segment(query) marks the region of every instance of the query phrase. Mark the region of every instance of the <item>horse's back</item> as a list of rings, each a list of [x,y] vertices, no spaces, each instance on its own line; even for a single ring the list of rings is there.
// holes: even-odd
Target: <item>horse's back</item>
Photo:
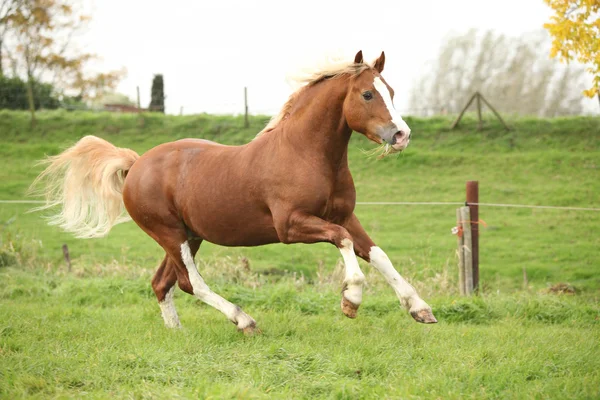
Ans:
[[[168,186],[172,186],[186,172],[189,164],[199,160],[200,155],[216,152],[220,154],[236,151],[234,146],[227,146],[207,140],[201,139],[182,139],[176,141],[164,143],[153,148],[142,155],[135,163],[128,172],[125,182],[124,193],[140,190],[147,186],[154,191],[160,187],[166,190]]]
[[[123,195],[126,207],[132,218],[140,225],[161,221],[169,221],[172,216],[176,215],[178,220],[200,237],[214,243],[226,245],[250,245],[279,241],[272,225],[272,218],[262,198],[262,190],[257,190],[256,180],[248,178],[253,175],[250,168],[254,161],[249,154],[242,154],[245,146],[228,146],[201,139],[183,139],[157,146],[146,153],[133,165],[126,179]]]

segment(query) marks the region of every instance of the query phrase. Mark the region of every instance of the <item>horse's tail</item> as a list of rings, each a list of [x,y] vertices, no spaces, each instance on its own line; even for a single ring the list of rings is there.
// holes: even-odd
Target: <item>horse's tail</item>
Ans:
[[[47,167],[32,183],[30,193],[43,195],[46,199],[45,204],[33,210],[44,210],[58,205],[61,209],[49,217],[49,224],[56,225],[80,238],[104,237],[113,226],[130,219],[124,207],[122,191],[126,174],[139,157],[137,153],[129,149],[116,147],[107,141],[91,135],[82,138],[73,146],[55,156],[50,156],[39,163]]]

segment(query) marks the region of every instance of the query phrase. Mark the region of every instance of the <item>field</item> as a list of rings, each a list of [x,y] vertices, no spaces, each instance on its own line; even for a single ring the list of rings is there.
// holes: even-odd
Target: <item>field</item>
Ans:
[[[456,239],[450,232],[455,223],[455,206],[357,205],[356,213],[376,243],[386,251],[394,264],[432,306],[440,324],[430,326],[417,325],[399,306],[393,292],[367,264],[360,262],[369,282],[357,320],[347,320],[339,310],[341,254],[331,245],[273,245],[255,248],[226,248],[204,243],[197,258],[200,270],[212,289],[239,305],[257,320],[263,334],[245,338],[217,311],[178,291],[175,299],[184,329],[172,331],[165,330],[149,281],[162,256],[161,249],[132,223],[119,224],[106,239],[77,240],[45,224],[39,213],[26,213],[31,204],[1,203],[0,214],[0,397],[7,398],[190,398],[600,398],[600,212],[481,207],[481,295],[466,299],[457,295]],[[450,118],[407,119],[414,133],[410,148],[400,156],[377,160],[363,153],[374,146],[356,134],[350,145],[350,164],[357,188],[358,201],[464,201],[465,180],[480,180],[480,202],[587,207],[600,207],[600,122],[598,118],[520,119],[509,121],[515,129],[506,133],[492,120],[478,133],[475,120],[467,119],[458,131],[449,131]],[[55,154],[84,135],[96,134],[119,146],[143,152],[160,143],[185,137],[200,137],[234,145],[248,142],[268,119],[255,116],[246,130],[242,118],[227,116],[185,116],[92,114],[59,112],[42,113],[36,128],[30,129],[26,113],[0,112],[0,200],[19,200],[40,169],[34,163],[46,154]],[[67,243],[74,264],[67,272],[61,248]],[[563,285],[569,293],[551,290]]]

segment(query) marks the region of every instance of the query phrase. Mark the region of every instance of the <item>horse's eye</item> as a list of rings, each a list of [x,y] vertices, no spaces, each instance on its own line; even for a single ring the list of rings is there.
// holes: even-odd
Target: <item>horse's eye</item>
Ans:
[[[362,95],[364,99],[368,101],[368,100],[372,100],[373,99],[373,95],[371,91],[365,91]]]

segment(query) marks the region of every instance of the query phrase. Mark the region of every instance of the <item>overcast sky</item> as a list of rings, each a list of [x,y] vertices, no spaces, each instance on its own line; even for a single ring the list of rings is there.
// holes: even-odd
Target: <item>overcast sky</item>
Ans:
[[[243,87],[248,86],[250,113],[276,114],[291,90],[285,79],[287,74],[331,54],[351,58],[361,48],[367,60],[374,60],[383,49],[386,54],[386,66],[383,75],[396,92],[395,102],[398,110],[408,109],[408,92],[429,61],[435,59],[444,38],[451,33],[462,33],[470,28],[489,29],[515,36],[539,29],[552,13],[542,0],[466,0],[392,1],[362,0],[329,1],[325,0],[278,1],[174,0],[164,1],[144,0],[91,0],[92,24],[83,37],[87,50],[101,55],[102,61],[96,66],[102,70],[127,68],[128,75],[119,86],[119,91],[135,99],[136,86],[140,87],[142,107],[148,105],[153,74],[164,74],[167,113],[179,113],[181,106],[185,114],[202,112],[215,113],[243,113]]]

